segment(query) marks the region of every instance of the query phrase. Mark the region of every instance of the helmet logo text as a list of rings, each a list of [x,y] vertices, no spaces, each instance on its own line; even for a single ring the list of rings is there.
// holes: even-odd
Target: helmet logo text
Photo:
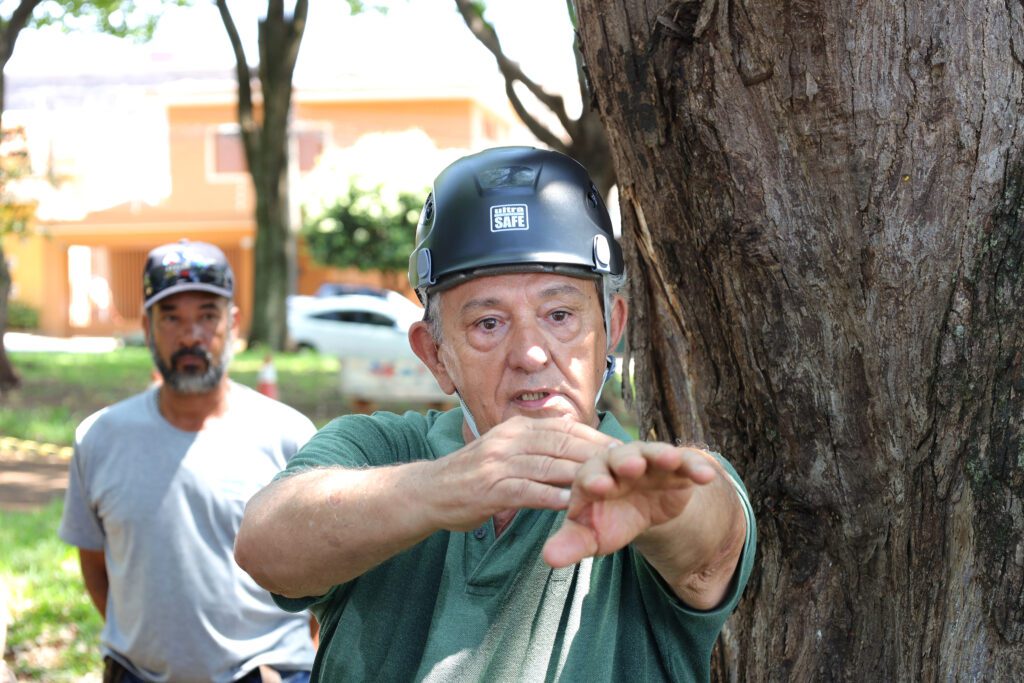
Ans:
[[[490,229],[493,232],[500,232],[512,230],[529,230],[528,211],[527,204],[508,204],[503,205],[491,206],[490,211],[491,220]]]

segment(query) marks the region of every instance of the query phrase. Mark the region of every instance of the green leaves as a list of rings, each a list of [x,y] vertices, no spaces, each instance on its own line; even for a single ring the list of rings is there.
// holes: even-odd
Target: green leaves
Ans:
[[[51,0],[40,5],[33,14],[30,25],[34,26],[59,25],[66,30],[70,30],[87,27],[102,33],[144,41],[152,37],[162,9],[169,6],[182,6],[190,4],[190,0]]]
[[[319,263],[343,268],[352,267],[362,270],[403,271],[407,269],[409,255],[414,247],[415,231],[419,211],[426,197],[426,192],[387,192],[381,184],[367,189],[353,179],[345,193],[319,215],[306,221],[301,234],[314,260]]]

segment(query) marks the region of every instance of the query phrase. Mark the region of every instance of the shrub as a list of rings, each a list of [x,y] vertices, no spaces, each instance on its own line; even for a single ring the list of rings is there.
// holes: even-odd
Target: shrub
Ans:
[[[13,300],[8,302],[8,311],[7,326],[9,329],[26,330],[34,330],[39,328],[39,313],[38,309],[18,301]]]

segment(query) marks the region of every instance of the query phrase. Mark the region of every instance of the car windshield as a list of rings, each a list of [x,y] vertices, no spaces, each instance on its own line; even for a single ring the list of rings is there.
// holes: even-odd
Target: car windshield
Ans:
[[[295,296],[290,298],[289,307],[292,313],[322,320],[334,320],[342,322],[359,323],[395,328],[406,333],[410,326],[423,317],[423,308],[397,292],[390,292],[384,297],[370,296],[358,294],[318,297]]]

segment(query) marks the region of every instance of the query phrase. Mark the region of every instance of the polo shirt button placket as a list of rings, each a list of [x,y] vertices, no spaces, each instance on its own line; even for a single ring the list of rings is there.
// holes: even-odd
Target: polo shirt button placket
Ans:
[[[476,528],[473,532],[474,537],[478,540],[484,540],[487,535],[487,531],[485,527],[481,526],[481,527]]]

